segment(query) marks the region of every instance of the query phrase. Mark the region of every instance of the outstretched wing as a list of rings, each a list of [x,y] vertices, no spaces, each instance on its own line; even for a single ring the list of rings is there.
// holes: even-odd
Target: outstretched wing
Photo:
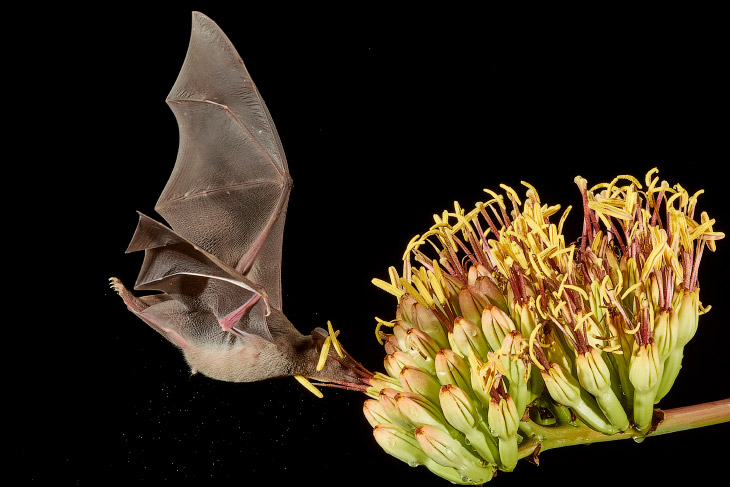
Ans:
[[[144,301],[146,308],[135,311],[146,322],[176,344],[224,345],[249,332],[272,340],[266,321],[271,307],[281,309],[280,266],[285,213],[292,184],[282,147],[269,113],[235,48],[217,25],[204,15],[194,12],[191,39],[184,64],[167,100],[177,119],[180,135],[178,156],[172,173],[155,207],[171,228],[143,215],[127,251],[145,250],[145,258],[135,289],[163,291],[162,298]]]
[[[185,61],[167,100],[177,119],[180,133],[179,151],[174,169],[155,207],[176,232],[235,269],[249,280],[267,291],[270,306],[281,309],[280,268],[284,223],[289,194],[292,185],[283,149],[267,108],[235,48],[220,28],[206,16],[195,11],[193,15],[191,39]]]

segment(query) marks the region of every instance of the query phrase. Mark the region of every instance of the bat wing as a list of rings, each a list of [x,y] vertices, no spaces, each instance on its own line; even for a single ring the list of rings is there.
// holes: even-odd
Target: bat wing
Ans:
[[[155,207],[172,228],[143,215],[128,251],[145,250],[145,262],[134,289],[162,291],[174,298],[175,304],[165,300],[145,310],[144,320],[156,329],[169,331],[172,321],[176,321],[183,340],[192,337],[205,339],[207,334],[214,334],[213,341],[224,339],[227,331],[245,331],[272,340],[265,320],[271,306],[281,309],[281,255],[285,214],[292,184],[281,143],[267,108],[235,48],[218,26],[205,16],[195,11],[193,15],[191,39],[184,63],[167,100],[178,122],[180,137],[177,159],[171,175]],[[217,321],[221,325],[215,332],[209,328]]]
[[[155,207],[176,232],[218,258],[267,291],[270,305],[281,308],[280,269],[284,223],[289,194],[292,185],[283,149],[267,108],[235,48],[218,26],[206,16],[196,12],[193,16],[191,39],[186,57],[177,80],[168,96],[167,102],[176,116],[180,133],[179,151],[173,171]]]
[[[197,344],[221,344],[231,337],[229,331],[240,335],[251,333],[271,339],[266,323],[268,297],[265,290],[216,257],[157,221],[140,213],[140,220],[127,252],[145,250],[145,257],[134,289],[163,291],[164,295],[153,295],[142,298],[148,307],[139,310],[136,314],[165,337],[183,348],[191,341]]]

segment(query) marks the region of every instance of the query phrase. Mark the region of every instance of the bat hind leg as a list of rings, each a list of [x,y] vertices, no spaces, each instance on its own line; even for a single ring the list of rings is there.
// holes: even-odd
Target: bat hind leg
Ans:
[[[111,277],[109,280],[111,288],[119,295],[130,310],[134,312],[141,312],[149,307],[149,306],[127,289],[119,279],[115,277]]]

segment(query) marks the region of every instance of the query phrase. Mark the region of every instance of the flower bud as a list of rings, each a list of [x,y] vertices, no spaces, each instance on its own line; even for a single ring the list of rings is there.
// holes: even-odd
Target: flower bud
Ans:
[[[619,431],[618,427],[608,422],[595,399],[585,392],[581,393],[580,383],[571,374],[556,363],[550,363],[550,368],[540,371],[549,393],[556,402],[568,407],[590,427],[595,430],[607,434],[613,434]]]
[[[435,373],[434,365],[434,361],[436,354],[440,348],[433,338],[424,332],[414,328],[407,330],[406,338],[406,342],[409,347],[409,353],[418,366],[431,373]]]
[[[491,350],[495,351],[500,349],[505,336],[511,331],[516,330],[515,325],[509,315],[496,306],[491,305],[485,307],[483,311],[481,320],[482,324],[482,330]]]
[[[381,425],[374,426],[373,434],[376,441],[386,452],[396,458],[413,466],[424,463],[426,456],[416,439],[409,431],[394,425]]]
[[[665,360],[677,346],[679,333],[679,323],[678,316],[674,309],[670,309],[666,310],[661,309],[654,319],[654,325],[653,336],[656,343],[660,360]]]
[[[436,377],[442,385],[452,384],[470,393],[471,391],[471,380],[470,376],[471,372],[467,361],[450,349],[441,349],[437,354],[435,360],[435,365]]]
[[[684,290],[678,311],[678,328],[679,332],[678,339],[678,346],[684,346],[691,340],[696,332],[698,326],[699,310],[699,300],[698,296],[699,290],[695,289],[694,291]]]
[[[597,402],[601,410],[609,422],[620,430],[626,430],[629,426],[629,421],[625,411],[618,398],[611,387],[611,378],[610,371],[600,351],[594,348],[590,348],[588,352],[584,354],[579,354],[576,358],[576,363],[578,378],[580,383],[586,391],[595,396]]]
[[[597,395],[609,388],[611,381],[610,372],[603,358],[600,354],[600,351],[594,348],[590,348],[588,352],[584,354],[578,354],[576,358],[576,363],[578,379],[583,388],[593,395]]]
[[[469,481],[476,484],[484,483],[493,477],[494,471],[492,465],[482,466],[482,462],[461,444],[448,434],[441,430],[427,425],[415,429],[414,433],[419,445],[424,453],[438,464],[456,469],[459,473],[465,477],[462,481]]]
[[[488,276],[479,276],[473,286],[476,292],[488,299],[491,304],[506,312],[508,309],[504,295],[492,278]]]
[[[458,430],[462,432],[466,432],[475,427],[477,419],[477,413],[473,404],[465,392],[456,386],[450,385],[445,385],[441,387],[439,395],[442,410],[447,421]]]
[[[403,350],[407,350],[407,346],[405,340],[406,334],[406,330],[410,327],[405,323],[399,321],[394,325],[392,329],[397,345],[398,349]]]
[[[367,420],[373,428],[379,424],[391,424],[391,422],[378,400],[372,399],[365,399],[363,407],[363,412]]]
[[[467,357],[469,348],[473,350],[481,360],[486,360],[489,349],[485,338],[480,328],[469,320],[459,316],[454,322],[453,335],[454,341],[461,354]]]
[[[522,304],[516,301],[513,306],[513,315],[515,318],[516,329],[524,336],[529,337],[535,327],[537,322],[535,313],[528,304]]]
[[[482,422],[474,404],[466,392],[453,385],[444,385],[440,391],[440,398],[442,410],[447,421],[455,428],[464,434],[469,444],[476,450],[479,455],[490,463],[495,463],[498,456],[498,451],[492,437],[486,434],[486,426]]]
[[[404,321],[410,325],[414,324],[413,313],[413,307],[416,305],[417,301],[414,297],[407,293],[405,293],[399,298],[399,302],[396,313],[398,321]]]
[[[661,365],[658,353],[658,348],[656,342],[644,345],[636,346],[631,358],[629,366],[629,379],[634,387],[638,391],[648,391],[653,389],[658,383],[661,373]]]
[[[643,434],[649,430],[652,419],[654,402],[659,384],[662,377],[663,366],[659,359],[657,343],[653,341],[649,344],[644,344],[636,346],[631,358],[629,368],[629,379],[635,389],[634,393],[633,410],[635,428]]]
[[[438,396],[441,385],[435,377],[422,369],[415,367],[406,366],[402,370],[399,377],[404,390],[410,391],[424,397],[430,401],[435,405],[439,404]]]
[[[366,383],[372,388],[379,393],[382,389],[387,388],[393,388],[397,390],[402,390],[402,386],[399,380],[393,378],[377,372],[373,375],[375,376],[366,379]]]
[[[385,388],[380,391],[379,396],[377,400],[380,405],[380,410],[387,420],[387,424],[393,424],[409,430],[413,428],[413,426],[402,414],[398,408],[395,401],[395,397],[401,392],[391,388]]]
[[[408,366],[418,366],[408,353],[400,351],[399,351],[386,355],[384,362],[384,366],[389,376],[399,380],[400,373],[403,367]]]
[[[493,396],[490,401],[488,411],[488,417],[489,427],[493,435],[499,438],[499,450],[500,460],[504,469],[511,470],[516,466],[518,458],[517,431],[519,424],[520,417],[518,415],[515,404],[509,394],[505,394],[497,400]]]
[[[541,375],[552,398],[563,405],[570,406],[580,399],[580,386],[573,376],[566,372],[557,363],[550,363],[550,367],[541,371]]]
[[[427,334],[438,344],[438,348],[448,347],[448,339],[444,327],[434,312],[430,309],[418,303],[414,307],[413,318],[414,322],[414,326]]]
[[[441,411],[433,402],[416,393],[410,392],[400,392],[395,397],[395,403],[402,416],[415,426],[427,424],[440,428],[446,431],[450,431],[450,426],[447,426],[447,422]]]

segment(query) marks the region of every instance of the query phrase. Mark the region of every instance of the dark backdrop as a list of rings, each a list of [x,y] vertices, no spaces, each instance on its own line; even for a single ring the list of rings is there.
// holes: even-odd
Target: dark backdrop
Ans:
[[[372,3],[345,10],[266,8],[198,8],[218,23],[237,47],[270,110],[283,143],[294,182],[285,235],[283,273],[284,311],[303,333],[332,320],[348,350],[372,369],[382,369],[382,349],[373,337],[374,317],[392,318],[395,300],[369,283],[373,277],[386,277],[389,264],[398,267],[405,244],[432,223],[431,215],[459,202],[467,208],[486,197],[481,189],[507,183],[522,192],[520,179],[536,185],[544,202],[580,207],[573,177],[581,174],[592,184],[628,173],[640,178],[655,165],[661,177],[692,190],[706,189],[698,204],[727,229],[728,210],[723,172],[727,157],[726,51],[712,12],[480,12],[467,10],[397,13]],[[123,253],[136,225],[136,209],[150,215],[175,160],[178,127],[164,101],[187,51],[191,9],[184,5],[165,12],[110,8],[82,13],[64,12],[64,26],[53,29],[46,57],[61,60],[47,75],[67,79],[74,88],[50,95],[66,100],[54,126],[73,133],[62,150],[72,169],[64,171],[74,224],[62,228],[82,256],[64,255],[57,265],[68,278],[53,285],[63,302],[43,339],[53,343],[33,380],[22,380],[18,469],[29,479],[88,485],[142,481],[225,485],[296,484],[317,479],[324,485],[351,485],[419,479],[427,485],[444,484],[422,468],[412,469],[379,450],[361,413],[361,394],[324,389],[325,399],[317,399],[291,379],[249,384],[228,384],[190,375],[179,352],[126,310],[105,282],[112,274],[132,284],[143,256]],[[672,480],[685,473],[718,474],[728,428],[722,426],[649,439],[640,445],[627,441],[545,452],[539,467],[522,462],[514,473],[499,475],[495,482],[590,481],[609,478],[628,486]],[[703,303],[715,305],[686,351],[685,366],[672,392],[660,405],[668,408],[728,397],[724,272],[728,269],[727,242],[719,242],[718,254],[705,254],[701,276]],[[569,219],[571,236],[579,232],[579,210]],[[81,257],[81,270],[68,263]]]

